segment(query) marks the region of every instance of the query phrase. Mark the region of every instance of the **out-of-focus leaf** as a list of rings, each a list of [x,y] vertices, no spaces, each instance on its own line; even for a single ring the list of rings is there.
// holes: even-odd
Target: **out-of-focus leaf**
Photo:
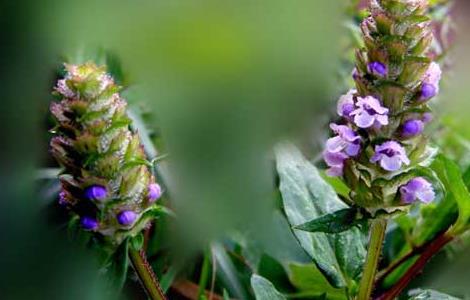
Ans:
[[[317,297],[326,294],[326,299],[336,300],[347,299],[345,289],[339,289],[332,287],[324,277],[323,275],[314,264],[301,265],[299,264],[291,264],[289,268],[290,278],[293,285],[298,288],[301,294],[306,296]]]
[[[211,248],[213,254],[218,265],[217,270],[218,270],[217,274],[230,292],[230,294],[240,299],[247,299],[247,293],[243,287],[237,275],[236,268],[223,248],[220,244],[213,244]]]
[[[345,208],[347,209],[342,209],[330,214],[327,214],[315,219],[294,227],[296,229],[309,232],[339,233],[346,231],[357,225],[360,220],[356,218],[357,209],[351,208]]]
[[[306,160],[297,148],[291,144],[285,143],[276,148],[277,171],[280,177],[280,189],[286,214],[292,226],[297,226],[325,214],[329,214],[347,207],[338,197],[333,188],[324,181],[317,170],[310,162]],[[362,241],[363,237],[358,229],[354,229],[340,234],[308,233],[294,228],[294,233],[302,246],[311,257],[331,284],[336,287],[344,287],[359,276],[364,261],[365,251]]]
[[[434,290],[426,290],[416,289],[418,290],[413,290],[409,292],[410,300],[458,300],[460,299]]]
[[[291,284],[287,273],[283,265],[279,262],[273,258],[267,255],[263,255],[258,266],[257,270],[257,274],[265,278],[275,285],[278,290],[283,293],[289,293],[295,291],[295,288]]]
[[[458,166],[454,162],[442,155],[439,158],[442,163],[435,170],[441,180],[446,188],[447,192],[451,194],[458,207],[459,215],[456,223],[453,228],[454,232],[458,233],[465,229],[469,222],[470,218],[470,195],[466,186],[464,182]]]
[[[251,285],[254,291],[257,300],[286,300],[286,298],[280,293],[276,290],[273,284],[266,279],[258,275],[254,274],[251,278]]]
[[[173,266],[170,266],[170,267],[162,277],[161,276],[160,283],[161,287],[164,292],[168,291],[168,290],[173,282],[177,274],[177,268]]]
[[[116,293],[120,291],[124,285],[127,277],[127,272],[129,265],[128,250],[129,244],[127,238],[117,249],[115,253],[111,256],[108,263],[105,267],[106,271],[106,276],[109,278],[112,289],[111,290],[116,292]]]

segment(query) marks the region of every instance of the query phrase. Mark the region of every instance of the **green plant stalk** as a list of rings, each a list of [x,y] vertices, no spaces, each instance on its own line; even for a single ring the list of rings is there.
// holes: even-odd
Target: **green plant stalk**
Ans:
[[[205,289],[209,278],[210,266],[210,262],[209,255],[206,253],[204,256],[204,258],[201,273],[199,281],[198,295],[198,299],[204,299],[205,295]]]
[[[156,276],[153,271],[146,258],[145,254],[143,250],[135,250],[130,247],[129,252],[129,256],[135,271],[142,285],[146,291],[149,298],[153,300],[166,300],[164,293],[160,286]]]
[[[373,219],[372,221],[370,239],[366,260],[364,267],[363,275],[360,283],[358,296],[357,300],[369,300],[371,297],[374,285],[375,280],[375,276],[377,272],[379,259],[380,257],[386,229],[387,223],[387,219]]]

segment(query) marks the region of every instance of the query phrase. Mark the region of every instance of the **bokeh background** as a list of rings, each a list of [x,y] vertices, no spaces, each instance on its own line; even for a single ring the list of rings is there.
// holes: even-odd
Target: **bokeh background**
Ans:
[[[126,87],[125,94],[134,110],[148,116],[145,120],[159,154],[171,153],[169,158],[162,163],[160,173],[179,221],[171,239],[177,247],[171,250],[184,257],[209,242],[239,230],[253,232],[253,239],[275,245],[276,236],[272,229],[271,213],[275,205],[272,146],[287,137],[301,144],[308,157],[315,159],[325,134],[326,122],[333,113],[336,97],[346,91],[351,65],[351,43],[355,37],[349,28],[354,19],[347,9],[353,1],[308,0],[288,1],[181,1],[136,0],[132,1],[80,1],[1,1],[0,14],[1,34],[0,41],[0,142],[0,299],[106,299],[105,284],[96,271],[97,262],[93,255],[68,240],[63,227],[56,226],[61,217],[51,212],[50,202],[56,192],[54,185],[46,186],[41,180],[49,175],[43,172],[55,167],[48,156],[48,112],[50,93],[63,62],[77,63],[92,60],[109,64],[120,83]],[[438,107],[445,127],[436,129],[439,143],[465,167],[470,164],[469,73],[468,42],[463,34],[457,40],[454,59],[446,61],[448,71]],[[457,250],[454,259],[443,257],[432,266],[437,271],[421,278],[421,283],[462,294],[467,289],[470,261]],[[458,28],[465,28],[466,7],[462,2],[459,11],[463,21]]]

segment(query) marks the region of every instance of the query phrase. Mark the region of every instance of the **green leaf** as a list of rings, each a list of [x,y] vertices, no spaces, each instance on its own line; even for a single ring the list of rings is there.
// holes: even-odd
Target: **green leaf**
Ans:
[[[338,289],[331,286],[318,269],[314,264],[300,265],[302,264],[290,264],[289,267],[290,279],[293,285],[298,288],[301,294],[311,297],[317,297],[326,294],[326,299],[338,300],[343,299],[347,299],[346,294],[344,289]]]
[[[276,148],[277,169],[280,179],[280,189],[283,200],[284,209],[291,226],[296,226],[317,218],[322,215],[329,214],[347,207],[338,197],[333,188],[324,181],[318,171],[310,162],[306,160],[297,148],[291,144],[285,143]],[[320,270],[334,287],[343,287],[359,276],[365,256],[365,250],[362,243],[363,237],[358,229],[354,229],[340,234],[310,233],[296,229],[292,230],[304,249],[311,257]]]
[[[452,197],[456,202],[458,207],[459,215],[457,221],[452,230],[457,234],[465,230],[468,225],[470,218],[470,194],[465,184],[460,171],[458,165],[451,160],[442,155],[440,157],[442,164],[436,170],[440,179],[443,183],[448,193],[451,193]]]
[[[129,263],[128,253],[129,245],[127,238],[116,250],[116,251],[110,258],[105,268],[107,270],[106,275],[109,278],[112,289],[110,289],[118,293],[122,289],[126,280]]]
[[[315,219],[310,221],[294,227],[296,229],[297,229],[309,232],[340,233],[350,229],[359,223],[359,219],[356,220],[357,210],[353,208],[349,208],[345,209],[342,209],[330,214],[327,214]]]
[[[256,299],[259,300],[286,300],[286,298],[280,293],[276,290],[273,284],[266,279],[258,275],[254,274],[251,278],[251,285],[254,291]]]
[[[460,299],[449,295],[438,292],[430,289],[426,290],[416,289],[418,290],[413,290],[409,292],[410,300],[458,300]]]

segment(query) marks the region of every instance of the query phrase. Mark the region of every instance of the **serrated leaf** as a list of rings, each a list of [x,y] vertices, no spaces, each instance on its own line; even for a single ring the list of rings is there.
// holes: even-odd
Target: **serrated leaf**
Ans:
[[[342,209],[330,214],[327,214],[315,219],[310,221],[294,227],[296,229],[309,232],[339,233],[346,231],[358,224],[359,220],[356,218],[357,210],[352,208],[348,208],[346,209]]]
[[[266,279],[258,275],[254,274],[251,278],[251,285],[253,289],[255,294],[256,300],[286,300],[286,298],[280,293],[276,290],[273,284]]]
[[[302,224],[325,214],[329,214],[347,207],[338,197],[333,188],[324,181],[318,171],[310,162],[305,159],[297,148],[291,144],[285,143],[276,148],[277,169],[280,179],[280,189],[283,199],[284,209],[291,226]],[[304,250],[308,253],[331,284],[335,287],[344,287],[360,273],[365,254],[361,233],[356,229],[340,234],[310,233],[294,229],[294,233]],[[347,249],[356,249],[351,252]]]

